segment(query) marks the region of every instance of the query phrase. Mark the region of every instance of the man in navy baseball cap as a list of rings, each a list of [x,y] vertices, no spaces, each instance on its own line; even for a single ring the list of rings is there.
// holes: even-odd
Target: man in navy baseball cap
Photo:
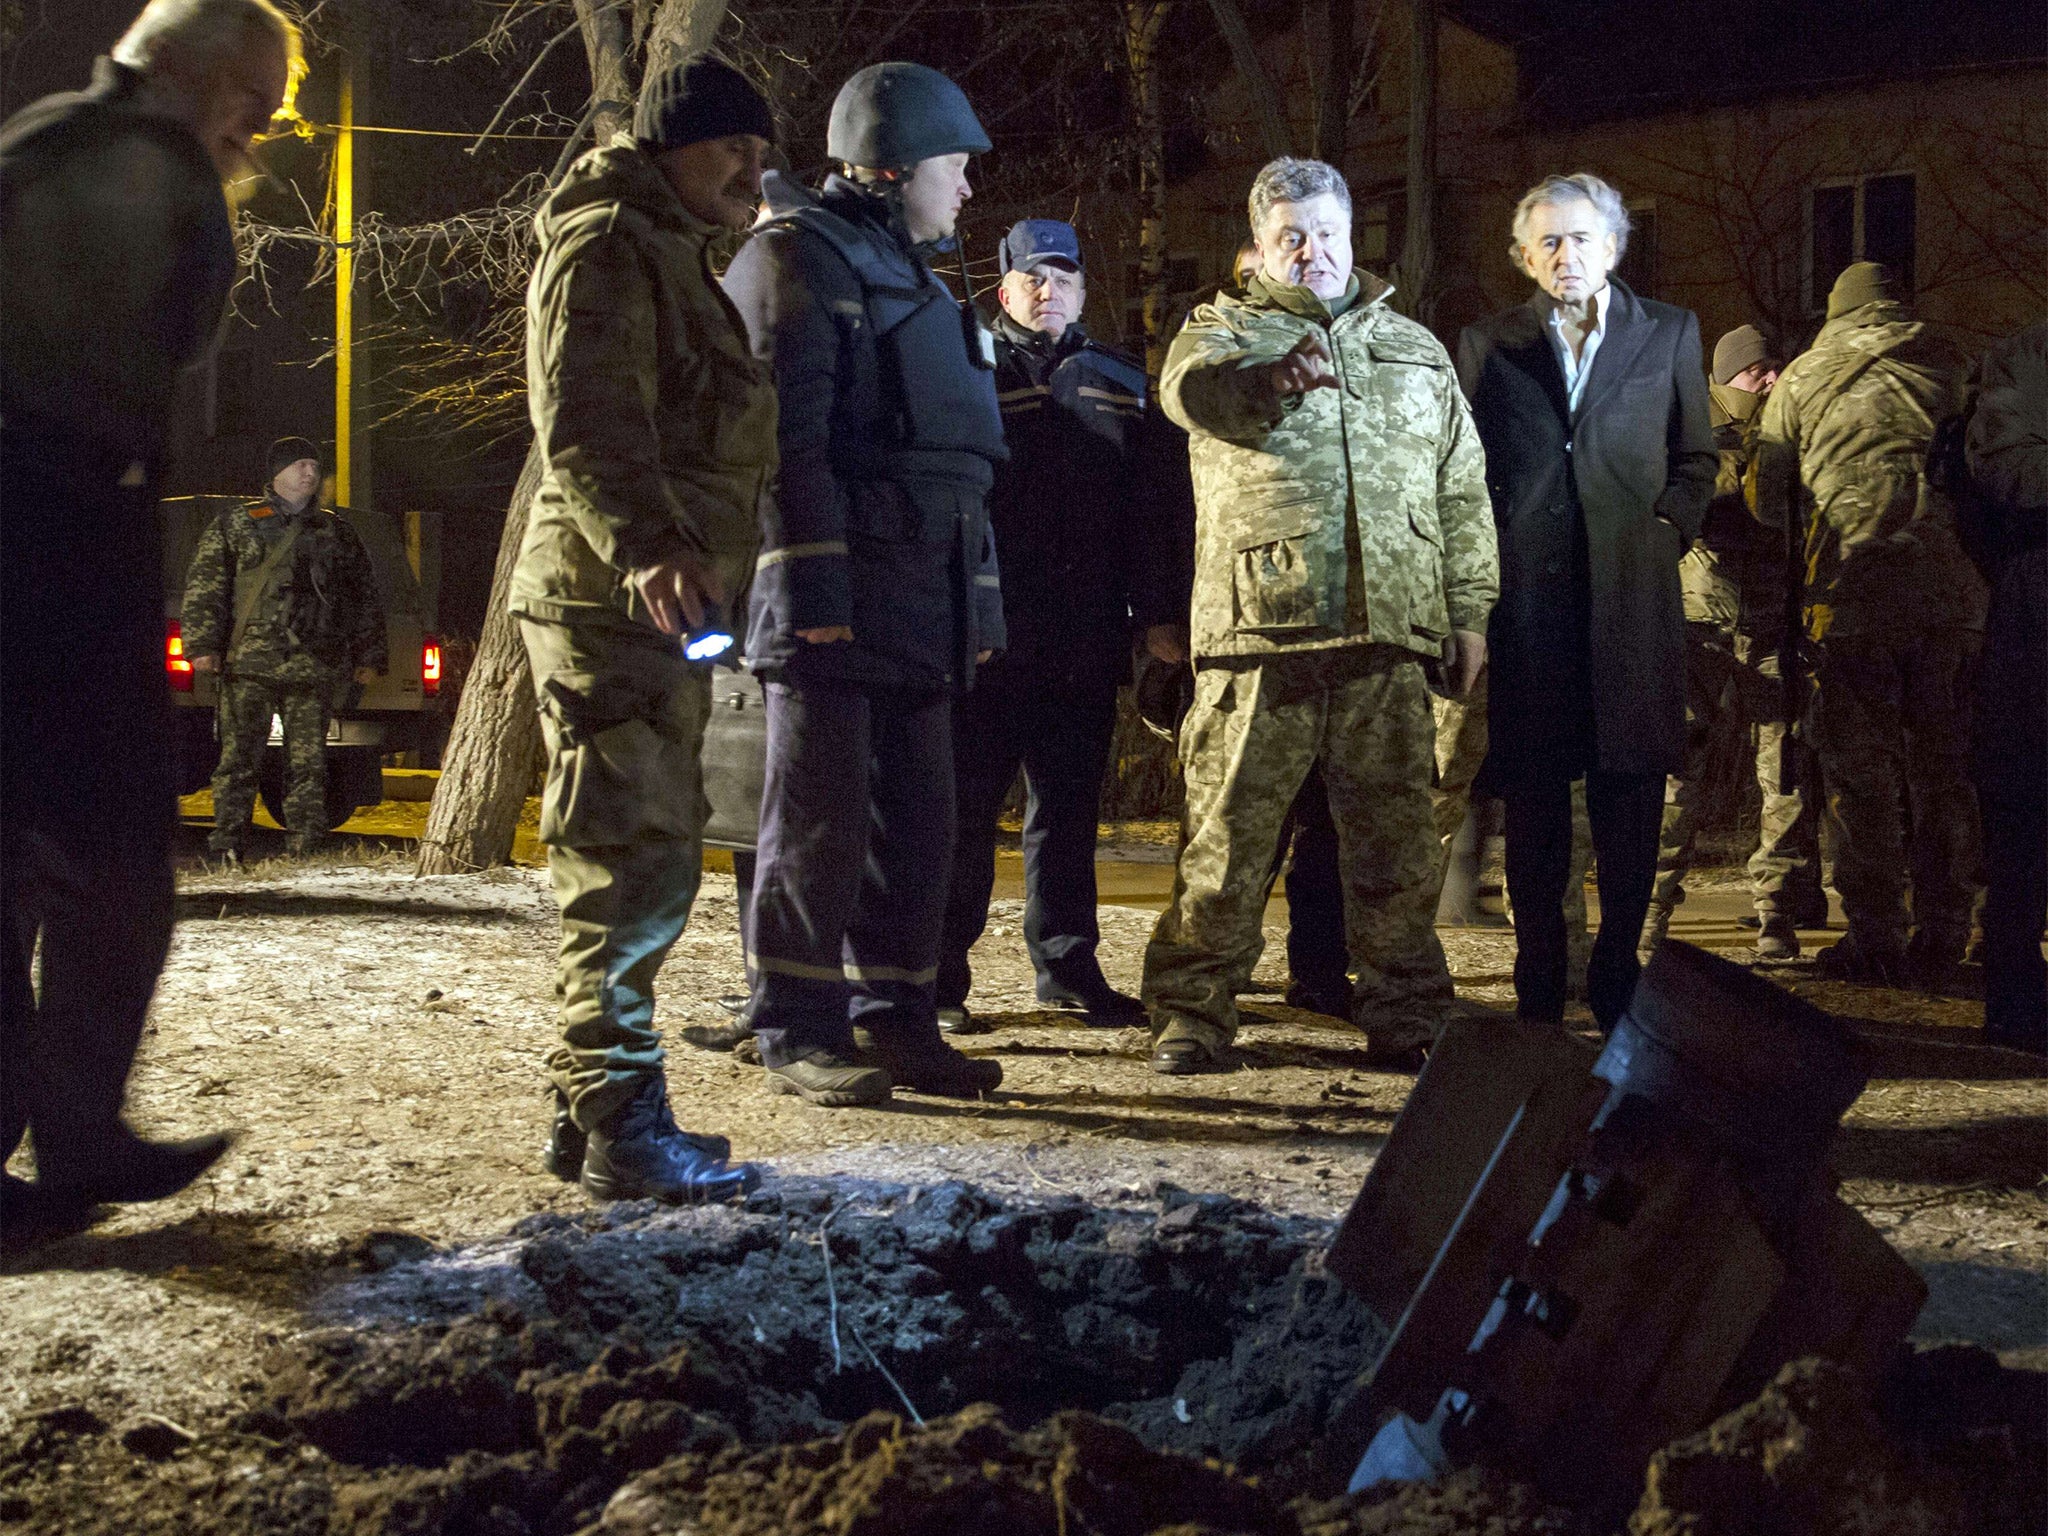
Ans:
[[[1014,225],[1002,241],[999,258],[1001,274],[1006,275],[1013,271],[1027,272],[1044,263],[1062,263],[1078,273],[1083,267],[1077,233],[1069,223],[1051,219],[1023,219]]]
[[[1142,360],[1092,340],[1081,323],[1087,290],[1078,236],[1068,222],[1036,217],[1015,224],[1000,244],[995,381],[1010,458],[996,469],[990,503],[1006,626],[1006,652],[978,669],[974,689],[955,703],[953,744],[957,829],[935,993],[941,1029],[963,1035],[987,1028],[966,1006],[973,979],[968,955],[985,930],[993,882],[998,818],[1021,765],[1027,784],[1024,936],[1042,1003],[1111,1027],[1143,1020],[1139,1001],[1114,989],[1099,964],[1095,858],[1101,787],[1114,735],[1118,687],[1130,679],[1134,638],[1171,665],[1185,660],[1187,581],[1179,551],[1193,544],[1186,441],[1152,406]]]

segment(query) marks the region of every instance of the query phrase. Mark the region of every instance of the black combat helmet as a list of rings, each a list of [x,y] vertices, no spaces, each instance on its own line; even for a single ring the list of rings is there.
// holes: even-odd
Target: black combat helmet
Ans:
[[[989,152],[991,145],[964,92],[944,74],[927,66],[906,62],[883,62],[859,70],[842,87],[834,100],[828,125],[827,152],[835,161],[880,170],[907,167],[926,159],[949,154]]]

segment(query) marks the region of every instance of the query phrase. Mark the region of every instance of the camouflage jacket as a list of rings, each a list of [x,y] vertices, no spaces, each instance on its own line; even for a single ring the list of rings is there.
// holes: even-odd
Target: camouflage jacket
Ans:
[[[1191,618],[1196,657],[1255,656],[1387,643],[1434,657],[1452,629],[1483,632],[1498,592],[1496,534],[1485,485],[1483,451],[1448,355],[1428,330],[1387,308],[1388,285],[1361,273],[1349,304],[1338,316],[1305,288],[1277,286],[1255,276],[1243,297],[1224,295],[1194,311],[1170,348],[1160,387],[1166,414],[1188,431],[1197,509],[1195,576]],[[1340,385],[1272,401],[1247,369],[1279,360],[1311,331],[1327,337]]]
[[[742,322],[711,273],[708,245],[716,229],[687,212],[652,161],[624,137],[579,159],[537,218],[539,252],[527,299],[529,411],[546,464],[512,582],[512,611],[543,619],[645,616],[624,574],[690,552],[709,557],[737,606],[759,543],[759,508],[776,466],[776,396],[767,366],[752,357]]]
[[[1706,513],[1701,535],[1680,562],[1679,569],[1686,621],[1713,626],[1742,650],[1774,651],[1785,626],[1785,584],[1787,560],[1782,534],[1759,525],[1748,506],[1749,471],[1754,459],[1764,396],[1722,385],[1709,384],[1710,413],[1719,463],[1713,496]]]
[[[1786,367],[1762,413],[1756,464],[1756,515],[1766,526],[1782,529],[1790,519],[1803,532],[1805,628],[1815,641],[1833,634],[1905,633],[1932,628],[1982,628],[1985,591],[1958,538],[1955,510],[1926,480],[1927,452],[1938,425],[1962,409],[1967,370],[1961,354],[1894,303],[1879,301],[1828,321],[1810,349]]]
[[[232,675],[301,682],[333,681],[365,666],[382,672],[388,663],[386,622],[374,570],[360,538],[344,518],[313,503],[296,515],[268,499],[222,509],[202,532],[187,579],[181,610],[182,639],[187,657],[225,656],[224,670]],[[292,547],[272,566],[270,560],[289,540]],[[249,615],[236,636],[237,615],[246,607]]]

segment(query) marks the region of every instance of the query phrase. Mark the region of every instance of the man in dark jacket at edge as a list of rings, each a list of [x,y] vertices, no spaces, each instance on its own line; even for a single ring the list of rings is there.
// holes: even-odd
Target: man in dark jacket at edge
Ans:
[[[1000,1065],[955,1051],[937,1029],[934,983],[954,828],[951,699],[1005,641],[995,557],[983,503],[1004,450],[990,337],[926,264],[954,233],[970,157],[991,147],[964,94],[946,77],[919,64],[883,63],[859,71],[840,90],[829,117],[827,151],[844,171],[760,225],[724,279],[778,388],[780,479],[765,518],[745,651],[766,686],[767,758],[752,918],[753,1023],[771,1088],[831,1106],[882,1102],[894,1086],[970,1099],[1000,1083]]]
[[[1588,1000],[1599,1027],[1609,1030],[1628,1003],[1641,967],[1636,951],[1653,888],[1666,775],[1683,769],[1685,750],[1685,622],[1677,565],[1701,528],[1717,472],[1697,318],[1687,311],[1640,298],[1609,275],[1624,253],[1629,221],[1619,193],[1594,175],[1549,176],[1523,197],[1513,216],[1511,258],[1539,287],[1529,301],[1464,331],[1458,366],[1485,449],[1487,481],[1499,530],[1501,596],[1490,623],[1489,754],[1481,779],[1506,801],[1507,883],[1516,923],[1515,987],[1519,1014],[1537,1022],[1562,1022],[1569,954],[1563,903],[1572,854],[1571,784],[1583,776],[1598,869],[1602,920],[1588,969]]]
[[[2036,324],[1994,345],[1983,359],[1979,400],[1967,434],[1968,467],[1985,514],[1979,561],[1990,586],[1990,603],[1978,680],[1975,775],[1983,830],[1986,1033],[1991,1042],[2048,1054],[2048,966],[2042,961],[2041,936],[2048,919],[2048,322]]]
[[[284,102],[301,67],[296,28],[264,0],[158,3],[143,10],[83,91],[38,100],[0,127],[0,729],[9,833],[0,845],[0,1163],[33,1131],[38,1179],[0,1183],[0,1240],[12,1248],[87,1221],[97,1203],[157,1200],[184,1188],[227,1150],[227,1135],[149,1143],[121,1122],[125,1084],[173,927],[171,780],[158,496],[176,379],[211,343],[235,275],[224,183],[246,172],[250,144]],[[92,687],[80,691],[78,639],[93,643]]]
[[[1192,505],[1184,438],[1151,403],[1142,362],[1092,340],[1081,322],[1087,283],[1078,233],[1061,220],[1025,219],[1011,229],[1001,246],[996,383],[1010,458],[997,472],[989,509],[1000,567],[1007,650],[979,670],[974,688],[956,704],[953,746],[959,821],[937,983],[941,1027],[955,1034],[981,1032],[965,1004],[972,980],[967,954],[984,930],[992,887],[998,814],[1021,765],[1029,791],[1022,839],[1027,900],[1022,933],[1034,964],[1038,1000],[1113,1027],[1139,1022],[1143,1005],[1110,986],[1099,965],[1095,856],[1101,789],[1115,726],[1117,691],[1130,677],[1134,635],[1163,663],[1185,662]]]

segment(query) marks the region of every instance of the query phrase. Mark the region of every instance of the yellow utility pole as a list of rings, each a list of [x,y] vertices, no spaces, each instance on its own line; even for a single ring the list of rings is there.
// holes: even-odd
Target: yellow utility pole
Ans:
[[[352,506],[353,358],[352,353],[354,254],[354,164],[352,63],[344,53],[340,86],[335,174],[336,195],[336,382],[335,386],[336,500],[342,506]]]

